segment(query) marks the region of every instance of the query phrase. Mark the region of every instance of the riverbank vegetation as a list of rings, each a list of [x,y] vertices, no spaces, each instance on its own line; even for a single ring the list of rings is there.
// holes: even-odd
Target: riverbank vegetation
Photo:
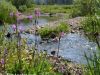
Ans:
[[[99,6],[98,5],[100,1],[98,0],[89,0],[87,1],[80,1],[81,3],[80,2],[81,6],[80,9],[82,10],[80,10],[83,17],[84,14],[85,18],[83,19],[83,23],[82,24],[84,32],[88,38],[92,41],[96,41],[94,42],[98,45],[97,46],[98,53],[97,52],[93,52],[93,58],[89,58],[86,53],[87,52],[84,53],[87,61],[88,62],[87,67],[88,69],[86,73],[84,74],[89,75],[99,75],[100,73],[99,69],[100,71],[100,61],[99,57],[100,59],[100,54],[97,54],[100,52],[99,49],[100,51],[100,39],[99,41],[100,37],[100,29],[99,14],[96,12],[99,10]]]
[[[49,63],[49,60],[47,60],[47,52],[45,51],[41,51],[38,55],[38,51],[36,51],[33,47],[32,50],[29,50],[27,45],[25,43],[25,39],[24,41],[23,39],[19,41],[23,41],[22,42],[18,44],[19,40],[17,43],[17,38],[16,41],[14,37],[11,42],[11,37],[8,37],[10,38],[6,40],[9,42],[5,42],[7,41],[2,38],[5,38],[5,35],[2,33],[0,33],[0,74],[27,74],[44,75],[44,74],[47,75],[51,75],[51,74],[55,75],[59,74],[57,75],[62,75],[58,72],[54,72],[52,64]],[[35,51],[35,55],[34,53]]]
[[[69,61],[65,60],[61,57],[58,58],[53,52],[52,55],[54,56],[48,55],[48,54],[46,50],[42,50],[40,51],[36,49],[35,49],[34,45],[30,47],[26,44],[27,40],[28,39],[22,39],[18,38],[18,40],[16,36],[14,38],[11,36],[6,36],[5,38],[5,33],[4,35],[1,31],[0,36],[0,74],[9,74],[7,75],[14,74],[27,74],[44,75],[56,75],[73,74],[79,74],[83,73],[81,66],[77,64],[72,63]]]
[[[62,32],[67,33],[69,30],[69,25],[65,23],[59,23],[61,24],[57,25],[51,27],[47,26],[38,30],[38,34],[43,38],[51,38],[49,37],[53,34],[52,33],[56,35],[54,36],[59,36],[59,33]]]
[[[33,0],[1,0],[0,3],[0,22],[4,23],[4,27],[3,31],[0,31],[0,74],[25,74],[44,75],[100,75],[100,56],[99,52],[100,48],[100,17],[99,19],[100,13],[100,4],[99,6],[100,1],[98,0],[75,0],[73,3],[75,4],[67,5],[59,5],[55,4],[47,5],[38,5],[31,1]],[[93,48],[89,49],[94,51],[93,52],[90,56],[92,57],[90,59],[85,51],[84,52],[84,57],[86,58],[87,62],[87,64],[83,65],[76,65],[75,63],[69,62],[58,55],[59,54],[60,40],[61,36],[70,31],[71,30],[68,24],[67,25],[67,20],[71,15],[71,18],[76,17],[80,17],[82,18],[82,22],[79,23],[82,25],[79,25],[81,30],[83,30],[84,31],[80,34],[85,34],[89,39],[89,41],[93,42],[98,46],[94,48],[96,48],[97,52],[92,49]],[[19,20],[21,20],[16,17],[16,12],[22,12],[19,14],[30,15],[28,16],[29,18],[31,14],[31,22],[34,18],[35,20],[35,17],[33,13],[35,8],[39,8],[41,12],[42,15],[47,15],[50,19],[53,18],[54,18],[52,21],[59,17],[64,17],[59,19],[65,19],[66,19],[66,20],[65,22],[61,22],[57,24],[56,23],[52,23],[52,26],[50,25],[42,27],[41,25],[40,29],[35,31],[35,34],[33,34],[34,32],[31,34],[37,36],[37,34],[41,36],[42,39],[47,38],[49,39],[58,37],[58,42],[56,40],[56,43],[58,43],[58,48],[57,51],[52,51],[49,56],[46,50],[38,50],[36,46],[37,46],[36,41],[31,45],[27,44],[27,39],[21,38],[21,34],[25,33],[24,31],[20,30],[18,31],[17,25],[18,25],[17,21]],[[11,23],[9,24],[15,23],[14,27],[12,29],[16,30],[14,31],[16,32],[11,34],[11,33],[7,31],[6,24],[7,23]],[[73,29],[74,30],[75,29],[74,25],[75,26],[74,22],[71,21],[71,22]],[[55,15],[60,13],[61,16],[56,17]],[[68,15],[68,17],[66,18],[65,17],[65,15]],[[73,30],[72,32],[74,35],[74,31]],[[43,17],[38,17],[40,18],[44,17],[42,16]],[[79,30],[78,30],[79,32],[81,31]],[[77,21],[76,24],[77,26]]]
[[[95,16],[89,16],[83,20],[82,25],[83,23],[82,27],[83,25],[84,32],[87,38],[88,36],[89,40],[93,41],[97,44],[97,48],[98,52],[93,52],[93,58],[89,58],[85,52],[84,55],[85,53],[85,57],[88,63],[87,65],[88,69],[88,72],[87,70],[85,74],[88,75],[99,75],[100,73],[99,69],[100,71],[100,58],[99,60],[100,56],[99,51],[100,53],[99,49],[100,51],[100,21],[98,20],[100,20],[97,16],[93,15]],[[93,50],[92,48],[91,50]]]
[[[83,0],[85,1],[79,0],[75,0],[74,3],[73,12],[72,13],[72,17],[82,16],[95,15],[95,13],[99,13],[100,9],[99,8],[99,3],[100,1],[98,0]]]
[[[95,38],[95,36],[99,36],[100,30],[100,24],[99,20],[100,20],[97,16],[91,16],[87,18],[83,21],[83,28],[85,32],[88,36],[92,35],[91,37],[92,39],[94,35]]]
[[[36,5],[34,3],[32,7],[27,9],[24,13],[28,13],[31,14],[29,13],[33,14],[34,13],[34,9],[38,7],[39,7],[39,8],[41,12],[41,14],[46,13],[51,13],[52,15],[58,13],[62,13],[69,14],[73,11],[72,10],[73,5],[59,5],[61,6],[57,5]]]
[[[11,12],[15,13],[17,10],[15,6],[14,7],[11,3],[4,1],[6,0],[1,0],[0,3],[0,22],[1,20],[4,24],[4,22],[9,23],[11,23],[16,21],[15,18],[11,18],[10,14]],[[15,16],[14,15],[14,17],[15,17]]]

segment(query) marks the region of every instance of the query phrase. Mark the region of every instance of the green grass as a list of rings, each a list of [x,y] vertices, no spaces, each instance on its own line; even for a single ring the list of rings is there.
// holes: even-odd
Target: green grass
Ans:
[[[51,28],[52,27],[47,26],[38,30],[38,32],[42,38],[50,38],[51,34],[53,33],[57,34],[55,35],[58,36],[60,32],[65,32],[65,33],[69,31],[69,26],[65,23],[60,23],[60,24],[56,26]]]
[[[98,57],[98,54],[94,52],[93,53],[93,58],[89,58],[85,52],[85,57],[87,61],[87,72],[86,70],[85,75],[100,75],[100,58],[99,60],[100,56],[100,54]],[[100,51],[99,50],[99,52],[100,52]]]
[[[62,75],[61,73],[53,71],[52,67],[53,69],[53,66],[52,65],[47,58],[47,52],[45,51],[41,51],[40,54],[37,50],[36,52],[34,48],[34,47],[30,50],[32,51],[27,51],[28,46],[26,44],[26,40],[24,39],[19,40],[22,42],[22,45],[17,46],[18,40],[16,39],[11,40],[13,41],[9,40],[11,39],[7,40],[8,39],[4,40],[5,34],[4,36],[3,32],[0,32],[0,62],[3,58],[4,62],[3,64],[0,63],[0,75],[2,72],[6,73],[8,73],[8,75],[15,74],[26,74],[41,75]],[[35,51],[35,54],[33,52]],[[5,71],[6,69],[6,72]]]
[[[71,10],[73,6],[74,5],[36,5],[32,6],[32,7],[27,9],[25,12],[28,13],[28,12],[33,13],[35,7],[36,9],[36,7],[40,8],[41,12],[44,13],[69,13],[73,10]]]
[[[98,8],[96,12],[97,15],[100,16],[100,8]]]
[[[100,33],[100,23],[99,19],[100,21],[99,17],[98,19],[97,16],[91,16],[86,18],[85,18],[82,23],[82,27],[83,27],[85,33],[89,35],[86,36],[90,37],[88,38],[95,41],[95,38],[94,37]]]
[[[88,40],[94,41],[97,45],[98,54],[97,52],[93,52],[93,55],[91,54],[93,57],[89,58],[85,52],[85,57],[87,61],[88,65],[87,63],[87,70],[85,75],[100,75],[100,61],[99,57],[100,59],[100,54],[98,53],[100,53],[99,49],[100,51],[100,46],[99,42],[100,40],[98,38],[99,35],[98,35],[100,32],[100,19],[98,18],[96,17],[98,16],[90,16],[86,18],[85,19],[82,23],[83,25],[84,32],[88,34],[86,36],[90,39]]]

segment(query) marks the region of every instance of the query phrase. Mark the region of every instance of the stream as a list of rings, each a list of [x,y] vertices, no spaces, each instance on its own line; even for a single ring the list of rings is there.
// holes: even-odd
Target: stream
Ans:
[[[86,52],[88,57],[92,57],[90,56],[94,53],[92,52],[97,52],[97,50],[96,43],[92,42],[91,42],[83,35],[81,35],[77,33],[70,33],[66,34],[63,38],[62,36],[60,43],[60,48],[59,55],[66,59],[70,60],[77,63],[86,64],[86,60],[84,56],[84,52]],[[50,52],[54,50],[55,51],[57,51],[58,45],[58,43],[57,42],[53,42],[45,43],[47,42],[40,44],[41,40],[40,36],[37,36],[38,50],[47,50],[48,54],[52,53]],[[31,45],[33,44],[35,40],[35,36],[32,34],[27,34],[29,33],[23,34],[22,32],[21,37],[23,38],[27,38],[27,42],[30,46]],[[39,21],[38,25],[44,24],[48,23],[48,20],[44,19],[39,19]],[[25,29],[31,27],[33,23],[28,23],[24,25]],[[0,29],[2,29],[2,26],[0,26]],[[11,32],[11,29],[9,26],[10,30]]]
[[[90,42],[87,38],[86,39],[84,35],[82,35],[75,33],[70,33],[66,34],[62,39],[61,37],[60,46],[59,56],[64,57],[62,58],[67,59],[73,62],[79,63],[82,64],[86,64],[86,62],[87,64],[86,59],[84,55],[84,53],[85,51],[88,57],[89,57],[93,56],[93,52],[97,52],[97,50],[96,43],[92,42]],[[51,42],[47,43],[47,42],[40,44],[41,40],[42,39],[38,36],[37,38],[38,42],[37,40],[38,48],[39,52],[41,50],[47,50],[48,54],[52,53],[50,52],[53,51],[57,51],[58,49],[58,42]],[[22,38],[28,38],[28,44],[31,46],[35,41],[35,36],[31,34],[21,34]]]

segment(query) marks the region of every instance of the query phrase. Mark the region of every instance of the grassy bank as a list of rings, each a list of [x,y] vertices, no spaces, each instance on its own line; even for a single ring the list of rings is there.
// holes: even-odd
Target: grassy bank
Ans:
[[[44,38],[50,38],[50,37],[52,34],[53,33],[57,36],[59,36],[60,31],[61,32],[65,32],[65,33],[69,31],[69,26],[65,23],[59,23],[61,24],[51,27],[47,26],[38,30],[38,35],[39,33],[41,37]]]
[[[73,75],[77,74],[76,75],[80,73],[81,74],[82,74],[82,70],[81,66],[67,61],[63,59],[60,56],[59,58],[55,56],[51,56],[47,54],[47,51],[43,50],[45,51],[38,52],[38,50],[35,50],[34,46],[31,47],[33,48],[29,48],[27,44],[26,43],[27,40],[26,39],[22,39],[18,41],[17,38],[15,41],[15,39],[11,41],[10,39],[12,38],[10,38],[5,40],[4,39],[5,36],[1,31],[0,36],[0,73],[1,75],[4,74],[9,74],[7,75],[16,74],[26,74],[41,75],[60,75],[69,74]],[[20,42],[19,44],[18,46],[18,42]]]
[[[73,6],[74,5],[33,5],[32,7],[27,9],[26,12],[26,13],[31,12],[29,13],[33,13],[35,7],[36,9],[37,7],[40,8],[41,12],[44,13],[70,13]]]

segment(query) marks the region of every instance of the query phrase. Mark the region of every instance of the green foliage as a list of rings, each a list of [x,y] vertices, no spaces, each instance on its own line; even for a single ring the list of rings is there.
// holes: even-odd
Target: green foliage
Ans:
[[[12,0],[12,4],[16,6],[17,9],[19,9],[19,7],[24,5],[28,7],[31,7],[32,3],[33,5],[33,0]]]
[[[16,12],[17,11],[15,7],[10,3],[5,1],[6,0],[1,0],[0,3],[0,20],[4,22],[10,23],[15,22],[15,19],[11,17],[10,16],[10,12]]]
[[[92,17],[88,17],[83,20],[82,25],[85,33],[89,39],[98,43],[99,40],[97,39],[95,39],[96,36],[97,38],[100,32],[100,19],[95,16],[90,16]]]
[[[100,31],[100,19],[96,16],[88,16],[90,17],[86,17],[84,21],[82,22],[84,31],[85,31],[85,33],[89,34],[87,35],[90,40],[91,38],[91,40],[96,42],[97,44],[98,53],[96,52],[92,52],[94,53],[90,55],[94,57],[92,58],[93,57],[90,58],[88,57],[86,53],[85,52],[85,57],[87,61],[88,65],[87,63],[87,68],[86,75],[100,75],[100,58],[99,60],[100,56],[99,51],[100,53],[99,49],[100,51],[100,46],[98,38]]]
[[[81,16],[94,15],[96,12],[98,7],[99,1],[97,0],[75,0],[74,4],[75,8],[73,9],[77,9],[77,11],[73,10],[74,14],[73,12],[73,15],[76,16],[78,15],[79,16]],[[76,14],[77,12],[77,15]]]
[[[86,70],[85,75],[100,75],[100,58],[99,60],[100,56],[98,56],[98,54],[94,52],[93,53],[93,58],[89,58],[86,54],[85,52],[85,57],[87,61],[87,72]]]
[[[71,13],[70,16],[73,17],[80,16],[81,14],[82,13],[78,10],[80,9],[74,8],[73,8]]]
[[[69,29],[68,25],[65,23],[63,22],[55,28],[59,34],[59,32],[67,32]]]
[[[84,31],[91,34],[96,33],[100,33],[100,19],[99,18],[95,16],[92,16],[87,18],[83,21],[83,25]]]
[[[61,6],[55,5],[40,5],[40,8],[43,13],[51,13],[49,12],[54,13],[69,13],[72,7],[72,5],[59,5]]]
[[[81,1],[81,5],[80,9],[81,13],[84,13],[81,15],[94,15],[96,11],[96,0],[83,0],[85,1]]]
[[[32,8],[27,9],[27,12],[31,11],[33,14],[34,8],[39,7],[41,11],[41,13],[53,13],[51,14],[56,13],[65,13],[69,14],[72,10],[71,10],[73,6],[74,5],[37,5],[33,4],[32,7]]]
[[[38,30],[38,32],[41,36],[43,38],[49,38],[53,32],[54,34],[55,32],[56,36],[58,36],[60,32],[68,32],[69,30],[69,26],[65,23],[61,23],[61,24],[56,26],[52,28],[48,26],[49,27],[45,27]]]
[[[47,52],[45,51],[38,52],[34,50],[34,48],[31,49],[31,51],[27,51],[28,46],[27,46],[25,42],[27,41],[24,39],[22,39],[20,40],[22,44],[21,46],[17,46],[18,42],[17,44],[17,39],[15,39],[15,38],[11,40],[12,39],[5,39],[4,40],[5,36],[3,32],[0,32],[0,60],[1,62],[1,59],[4,59],[4,64],[2,64],[2,67],[0,62],[0,66],[0,73],[4,70],[6,70],[6,73],[8,73],[8,75],[13,74],[26,74],[41,75],[62,75],[62,74],[54,72],[52,68],[54,67],[52,65],[47,58]],[[34,55],[33,52],[33,51],[35,51]],[[19,50],[20,48],[20,52],[19,54]],[[4,67],[5,64],[5,69]],[[20,58],[20,62],[19,61]],[[20,54],[20,57],[19,56]]]
[[[96,12],[97,15],[100,16],[100,8],[98,8]]]
[[[8,65],[7,68],[7,72],[11,74],[20,74],[20,70],[23,74],[37,74],[35,75],[46,73],[50,73],[51,72],[50,68],[52,68],[52,67],[48,61],[47,59],[46,61],[44,56],[43,58],[44,54],[40,54],[43,56],[39,58],[38,57],[36,54],[34,64],[31,62],[33,62],[31,58],[27,59],[29,57],[26,57],[26,56],[22,58],[24,60],[21,60],[21,65],[18,63],[18,61],[14,61],[13,63],[10,62],[6,65]],[[9,60],[12,61],[13,61],[11,58],[11,56]],[[21,66],[21,70],[20,67],[20,65]],[[31,56],[32,56],[32,55],[31,54]],[[40,59],[40,60],[39,61],[39,59]],[[13,65],[12,66],[12,64],[13,64]]]
[[[46,28],[42,28],[38,30],[38,32],[41,36],[41,38],[46,38],[50,36],[50,34],[54,31],[48,27],[44,27]]]
[[[23,12],[27,10],[27,6],[25,5],[21,5],[23,6],[19,6],[19,11]]]

